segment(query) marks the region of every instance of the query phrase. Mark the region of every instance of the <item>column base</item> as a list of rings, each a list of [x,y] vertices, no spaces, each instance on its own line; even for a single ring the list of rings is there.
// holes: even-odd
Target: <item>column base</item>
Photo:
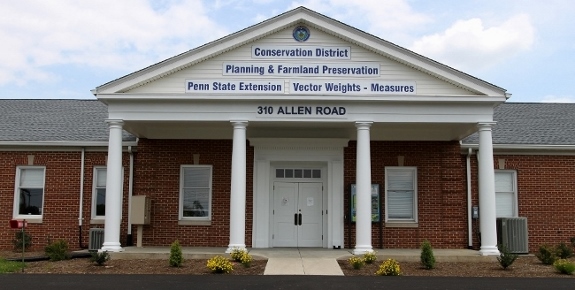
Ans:
[[[105,252],[103,251],[112,252],[123,252],[124,250],[121,246],[121,244],[120,243],[108,242],[104,242],[103,246],[102,247],[99,251],[100,252]]]
[[[369,253],[374,252],[372,246],[368,245],[366,246],[356,246],[354,250],[352,252],[353,255],[362,255],[366,253]]]
[[[493,246],[482,246],[479,251],[479,254],[483,256],[499,256],[500,254],[500,253],[497,247]]]
[[[239,249],[245,250],[246,248],[245,244],[230,244],[226,250],[225,253],[230,253],[234,250]]]

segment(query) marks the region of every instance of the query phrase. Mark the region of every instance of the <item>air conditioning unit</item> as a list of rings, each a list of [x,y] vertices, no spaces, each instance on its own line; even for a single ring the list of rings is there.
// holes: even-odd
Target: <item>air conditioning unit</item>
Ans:
[[[529,253],[528,242],[528,234],[527,217],[518,217],[516,218],[497,218],[497,238],[498,244],[501,244],[507,247],[508,250],[512,253]]]
[[[104,242],[104,229],[102,228],[90,228],[89,235],[89,246],[88,250],[91,251],[98,251],[102,246]]]

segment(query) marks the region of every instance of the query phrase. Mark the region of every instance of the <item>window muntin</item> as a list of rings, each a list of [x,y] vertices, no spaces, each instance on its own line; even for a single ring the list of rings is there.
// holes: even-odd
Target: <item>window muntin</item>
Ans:
[[[45,181],[45,167],[31,166],[17,167],[14,207],[14,216],[20,218],[27,218],[32,217],[37,218],[42,216],[43,212],[44,193]]]
[[[496,209],[496,217],[517,217],[517,207],[516,172],[513,170],[495,170],[495,187]]]
[[[101,219],[105,217],[106,188],[107,176],[107,167],[94,167],[93,182],[92,210],[92,219]]]
[[[385,167],[385,174],[386,178],[385,185],[385,215],[386,222],[417,222],[417,171],[415,167]]]
[[[212,166],[198,165],[186,165],[181,167],[180,180],[180,200],[179,213],[180,219],[189,220],[211,220],[211,205],[212,183]]]
[[[321,178],[321,169],[314,169],[304,168],[306,169],[299,168],[293,169],[295,168],[280,168],[276,170],[275,178],[292,178],[317,179]]]

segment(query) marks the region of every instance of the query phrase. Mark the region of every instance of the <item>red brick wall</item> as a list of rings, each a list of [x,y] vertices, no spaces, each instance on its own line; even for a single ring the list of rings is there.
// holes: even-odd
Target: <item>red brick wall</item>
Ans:
[[[9,222],[13,217],[16,166],[28,165],[28,155],[34,155],[34,165],[45,166],[45,179],[43,217],[42,223],[35,224],[29,223],[26,231],[32,236],[33,250],[42,251],[49,242],[61,239],[66,240],[72,250],[80,249],[80,233],[79,222],[81,155],[81,151],[71,152],[44,152],[2,151],[0,155],[0,226],[0,249],[12,249],[15,230],[9,228]],[[90,225],[93,175],[93,167],[97,165],[106,165],[107,152],[85,152],[85,165],[83,207],[82,246],[88,246],[88,238]],[[124,192],[124,202],[128,192],[129,156],[124,153],[123,160],[123,165],[125,169]],[[127,217],[127,205],[125,201],[123,212],[125,221]],[[124,243],[126,235],[121,235]],[[125,225],[122,231],[125,232]]]
[[[382,219],[384,219],[385,179],[385,166],[398,166],[398,156],[404,156],[404,166],[417,166],[418,212],[419,227],[413,228],[382,227],[382,245],[380,239],[380,225],[376,223],[372,224],[372,245],[377,248],[418,248],[423,240],[428,239],[435,248],[464,248],[467,244],[467,237],[465,179],[465,163],[462,161],[458,142],[386,142],[372,141],[371,146],[372,183],[380,184],[381,204]],[[355,182],[355,170],[356,142],[351,142],[344,152],[345,164],[344,182],[345,186],[345,205],[346,217],[349,217],[349,207],[350,185]],[[345,232],[346,247],[355,247],[355,224],[349,225],[346,221]]]
[[[143,226],[143,245],[168,246],[177,238],[182,246],[226,247],[229,243],[230,205],[229,201],[231,186],[231,176],[232,140],[154,140],[140,139],[139,144],[134,186],[134,195],[146,195],[151,197],[152,207],[151,224]],[[178,225],[180,166],[193,164],[193,154],[199,154],[199,165],[213,165],[212,188],[212,218],[211,225]],[[246,203],[246,245],[251,247],[252,230],[253,194],[252,189],[253,173],[253,148],[248,146],[247,150]]]
[[[541,244],[557,245],[561,242],[570,243],[570,238],[575,237],[575,220],[572,216],[575,212],[575,156],[525,155],[521,156],[517,155],[494,155],[495,168],[499,169],[499,159],[505,159],[505,169],[517,170],[518,216],[527,217],[530,253],[536,251]],[[472,172],[473,204],[478,205],[477,160],[475,154],[472,158]],[[477,233],[478,223],[474,221],[474,232]],[[476,236],[473,244],[478,248],[479,244]]]

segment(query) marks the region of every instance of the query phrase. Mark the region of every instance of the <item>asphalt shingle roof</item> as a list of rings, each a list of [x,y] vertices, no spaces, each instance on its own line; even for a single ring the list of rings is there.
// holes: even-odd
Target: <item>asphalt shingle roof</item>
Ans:
[[[504,103],[495,108],[494,115],[494,120],[498,123],[493,127],[492,136],[494,144],[512,144],[535,145],[575,145],[575,103]],[[476,133],[471,135],[463,140],[464,144],[478,144],[478,134]]]
[[[108,142],[109,135],[108,127],[105,121],[107,119],[108,113],[106,105],[96,100],[51,100],[0,100],[0,141],[40,141],[97,142],[101,141]],[[124,131],[123,141],[133,141],[137,138]]]

